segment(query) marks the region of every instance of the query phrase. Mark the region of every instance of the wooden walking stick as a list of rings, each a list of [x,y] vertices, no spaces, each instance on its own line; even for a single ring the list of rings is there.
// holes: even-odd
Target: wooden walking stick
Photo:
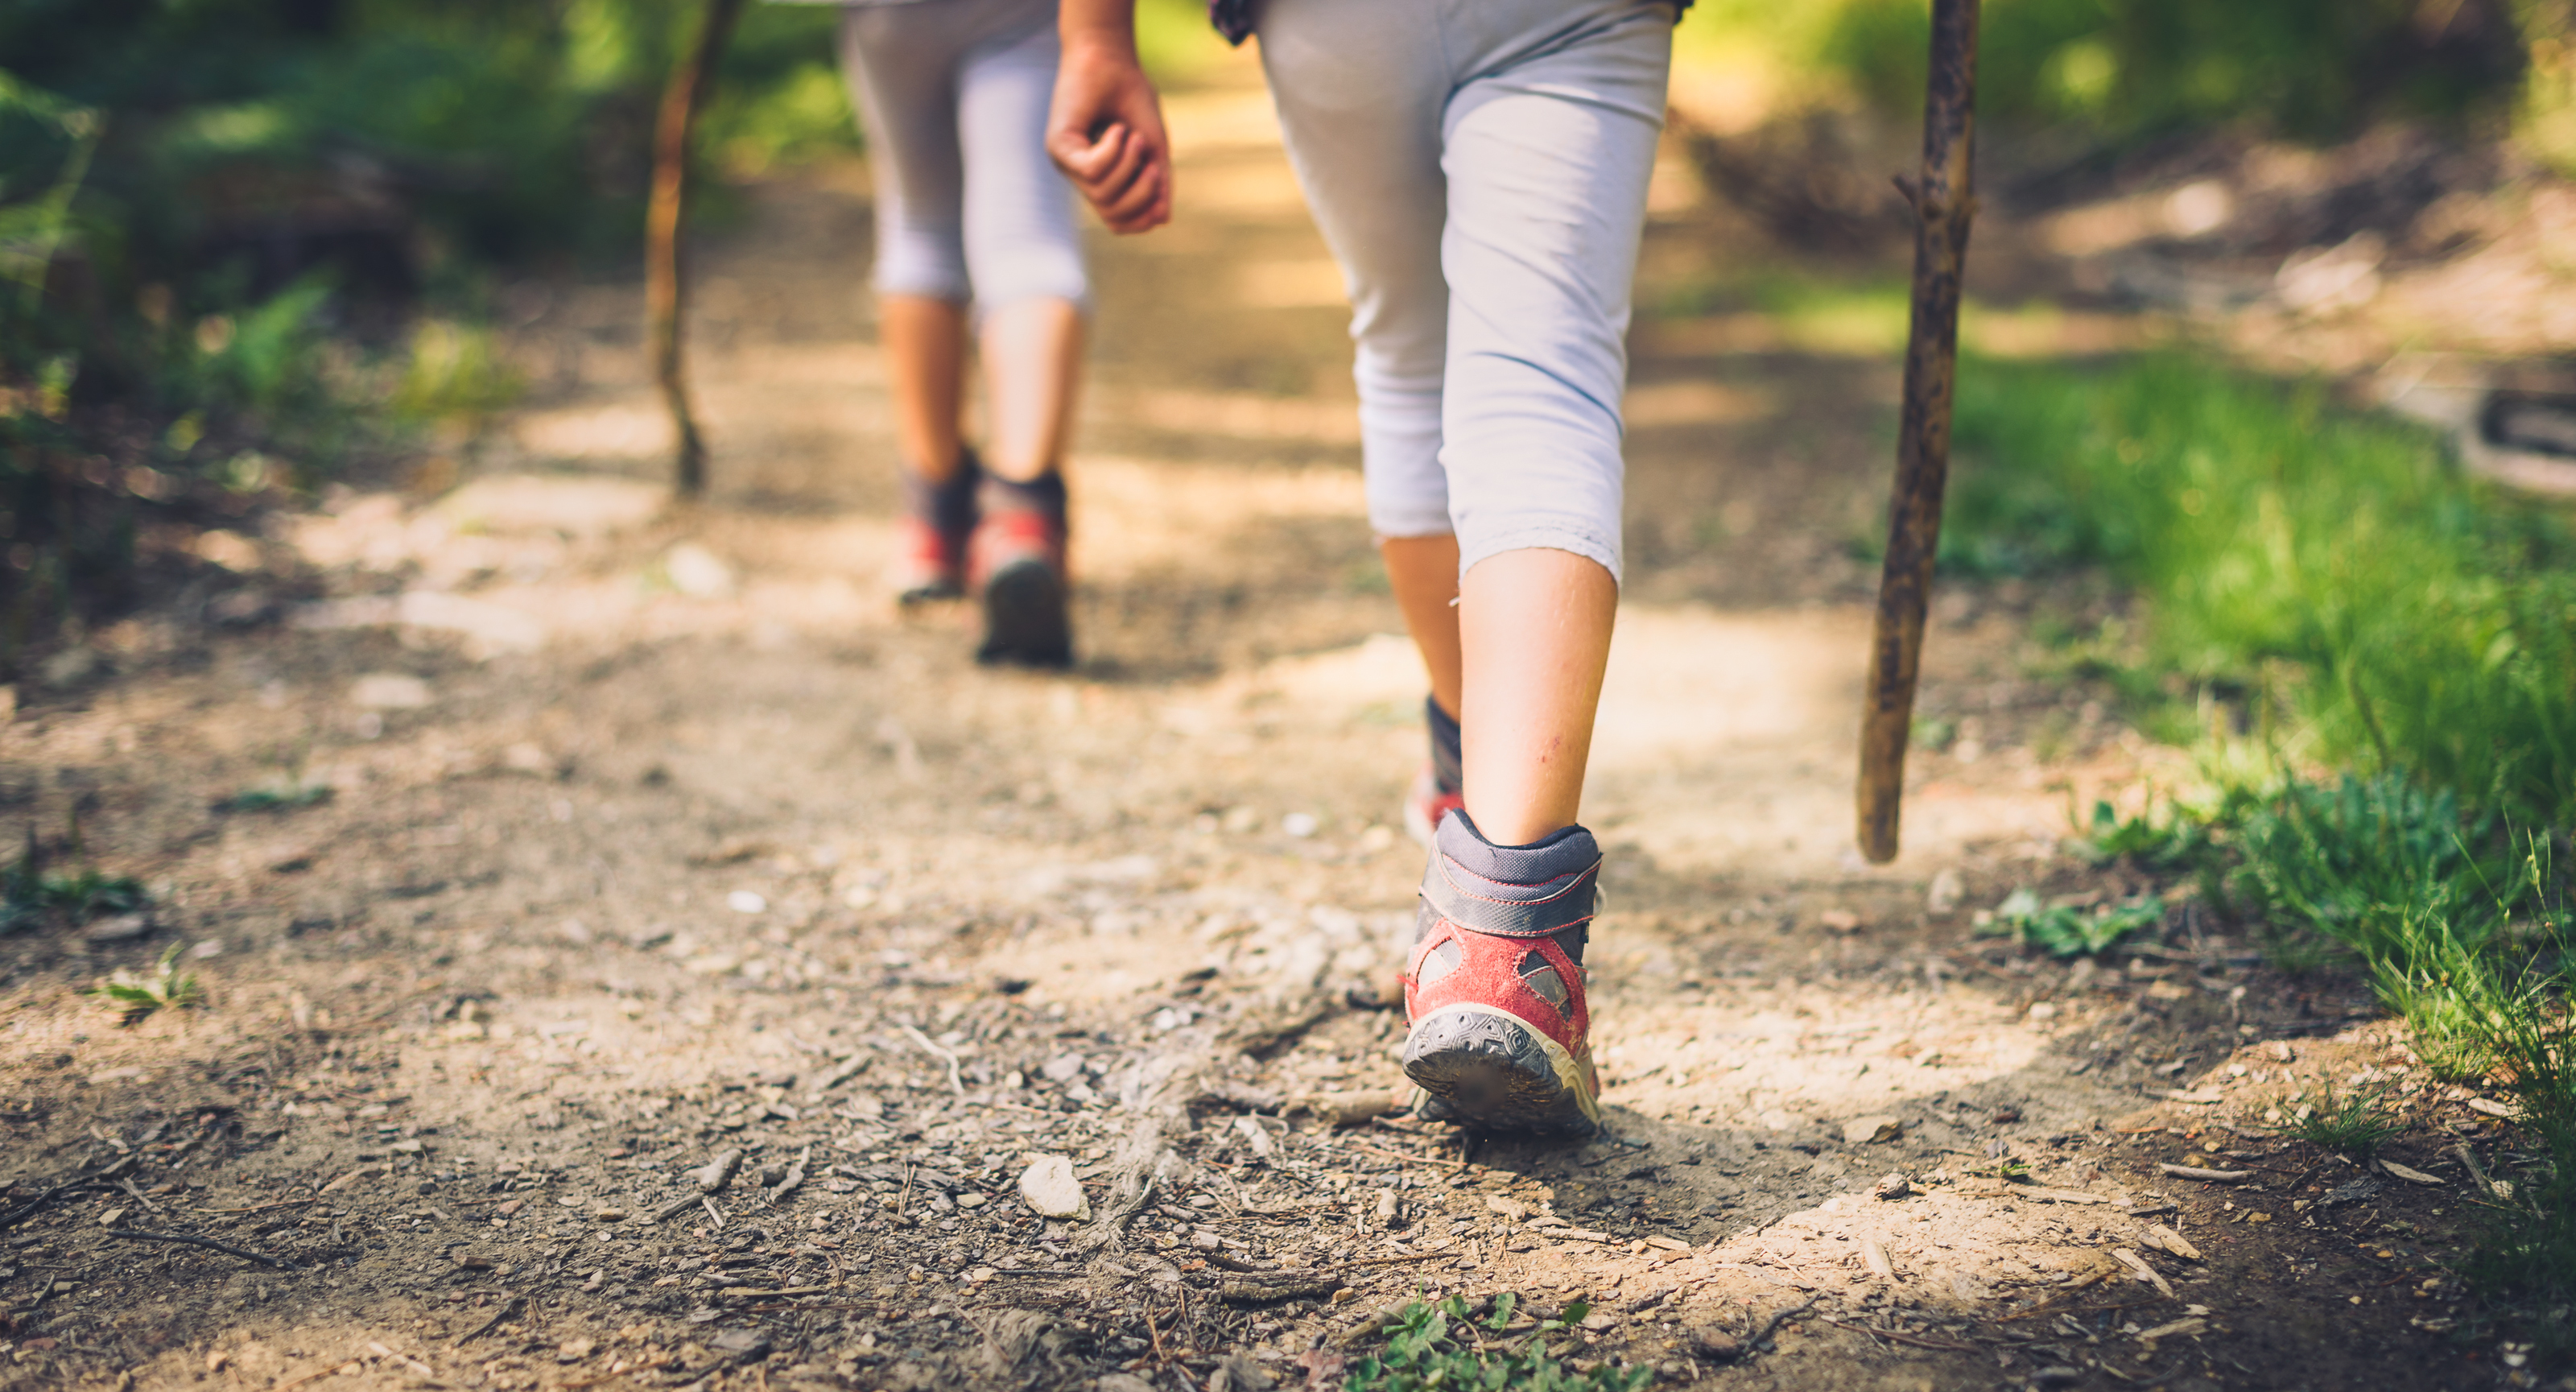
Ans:
[[[1858,840],[1866,859],[1883,864],[1897,855],[1903,774],[1946,483],[1962,273],[1974,204],[1971,188],[1972,120],[1979,0],[1934,0],[1920,179],[1896,179],[1917,214],[1918,232],[1896,477],[1865,697],[1858,792]]]
[[[665,89],[658,116],[647,223],[646,290],[648,349],[676,437],[675,490],[686,497],[703,493],[706,484],[705,449],[688,400],[682,355],[681,318],[683,291],[679,243],[691,130],[728,37],[744,0],[709,0],[695,44],[674,70]]]

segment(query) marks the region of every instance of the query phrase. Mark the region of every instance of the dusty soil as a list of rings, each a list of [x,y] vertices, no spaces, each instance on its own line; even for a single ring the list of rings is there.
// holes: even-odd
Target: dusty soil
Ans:
[[[537,393],[402,487],[350,488],[226,552],[238,579],[96,633],[0,726],[0,793],[53,859],[142,876],[156,897],[142,936],[55,919],[0,943],[6,1254],[0,1256],[0,1386],[896,1388],[1329,1386],[1387,1305],[1426,1292],[1594,1305],[1569,1356],[1650,1364],[1673,1385],[1878,1387],[2474,1387],[2517,1378],[2447,1272],[2470,1212],[2456,1142],[2511,1175],[2510,1134],[2424,1075],[2349,982],[2280,980],[2185,898],[2160,942],[2071,971],[1973,933],[1974,914],[2014,888],[2119,897],[2146,882],[2065,852],[2069,808],[2133,792],[2164,764],[2090,692],[2028,675],[2024,620],[2056,597],[2004,588],[1945,597],[1924,700],[1960,737],[1917,763],[1903,859],[1868,870],[1845,849],[1868,574],[1846,544],[1877,512],[1896,377],[1891,360],[1765,338],[1756,312],[1678,308],[1640,322],[1632,411],[1632,568],[1586,814],[1613,850],[1592,964],[1612,1132],[1574,1148],[1465,1137],[1396,1117],[1388,984],[1421,858],[1391,826],[1419,750],[1420,676],[1374,566],[1363,520],[1337,287],[1245,73],[1173,102],[1185,156],[1179,226],[1100,248],[1097,374],[1077,465],[1081,667],[1060,678],[976,670],[966,614],[899,615],[878,596],[894,488],[867,304],[864,172],[831,170],[752,188],[748,221],[708,251],[696,341],[719,489],[705,507],[667,513],[627,285],[528,287],[514,295]],[[1641,301],[1790,254],[1698,191],[1678,145],[1658,188]],[[2421,1123],[2388,1153],[2423,1184],[2281,1139],[2272,1123],[2326,1088],[2388,1087]],[[125,1027],[81,990],[177,945],[206,999]],[[1072,1159],[1092,1218],[1042,1220],[1017,1188],[1034,1155]],[[712,1191],[691,1173],[731,1151],[740,1167]],[[2159,1162],[2243,1172],[2233,1183],[2174,1177]],[[208,1237],[252,1256],[117,1233]]]

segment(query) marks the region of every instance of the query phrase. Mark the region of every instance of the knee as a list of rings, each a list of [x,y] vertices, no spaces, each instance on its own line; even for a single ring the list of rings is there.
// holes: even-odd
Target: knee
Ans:
[[[880,294],[912,295],[956,301],[967,300],[972,290],[958,228],[916,223],[880,226],[874,284]]]
[[[1009,246],[976,258],[972,276],[976,300],[986,311],[1006,305],[1041,299],[1064,300],[1088,308],[1089,288],[1083,259],[1076,247],[1038,242]]]

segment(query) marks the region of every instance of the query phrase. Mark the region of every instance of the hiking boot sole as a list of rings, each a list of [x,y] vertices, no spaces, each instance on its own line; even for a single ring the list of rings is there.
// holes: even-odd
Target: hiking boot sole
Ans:
[[[1405,1074],[1438,1105],[1422,1109],[1423,1115],[1489,1131],[1588,1138],[1599,1129],[1598,1105],[1583,1080],[1583,1071],[1570,1053],[1505,1011],[1461,1002],[1438,1009],[1412,1027],[1401,1059]]]
[[[1070,667],[1073,659],[1065,586],[1056,571],[1042,559],[1028,558],[1005,565],[988,580],[983,593],[987,635],[976,655],[981,663],[1051,668]]]

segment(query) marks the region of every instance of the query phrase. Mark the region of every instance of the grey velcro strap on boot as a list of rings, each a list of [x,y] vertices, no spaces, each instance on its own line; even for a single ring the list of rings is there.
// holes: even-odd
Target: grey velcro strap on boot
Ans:
[[[1520,938],[1547,937],[1588,922],[1595,914],[1599,860],[1595,861],[1560,890],[1546,898],[1525,902],[1512,902],[1480,896],[1458,886],[1447,873],[1447,857],[1433,855],[1419,894],[1438,914],[1471,931],[1496,936]]]

